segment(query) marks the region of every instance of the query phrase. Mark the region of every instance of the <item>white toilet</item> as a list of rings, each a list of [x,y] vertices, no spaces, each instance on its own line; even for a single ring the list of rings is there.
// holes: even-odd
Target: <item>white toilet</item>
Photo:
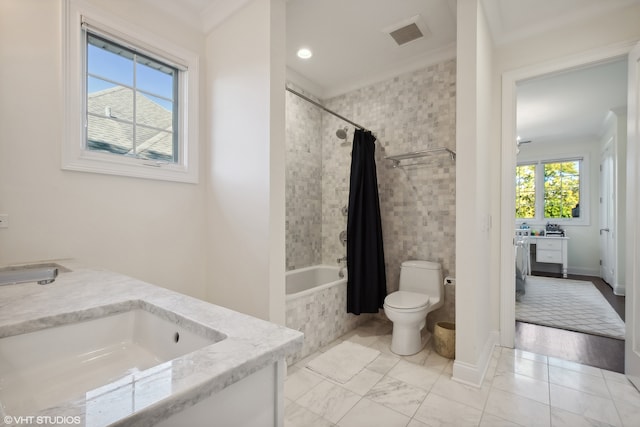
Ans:
[[[437,309],[444,304],[444,295],[442,271],[439,263],[419,260],[411,260],[402,263],[400,277],[399,290],[388,295],[384,301],[384,310],[386,315],[393,323],[391,351],[399,355],[411,355],[417,353],[422,349],[424,344],[421,338],[421,330],[426,326],[426,317],[428,313]]]

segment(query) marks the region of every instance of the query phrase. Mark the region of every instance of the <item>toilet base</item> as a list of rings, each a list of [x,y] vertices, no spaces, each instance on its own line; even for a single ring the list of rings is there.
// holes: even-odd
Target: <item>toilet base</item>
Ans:
[[[400,325],[395,322],[393,323],[392,340],[390,348],[393,353],[402,356],[407,356],[415,354],[421,351],[424,347],[427,340],[423,340],[422,337],[421,331],[424,326],[424,322],[420,325],[412,324],[414,325]]]

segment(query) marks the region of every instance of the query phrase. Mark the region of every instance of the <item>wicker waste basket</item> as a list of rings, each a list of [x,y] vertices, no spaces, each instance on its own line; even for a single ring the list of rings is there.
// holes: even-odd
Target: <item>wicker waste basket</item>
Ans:
[[[437,353],[442,356],[451,359],[455,358],[455,323],[442,321],[444,322],[437,322],[434,328],[434,346]]]

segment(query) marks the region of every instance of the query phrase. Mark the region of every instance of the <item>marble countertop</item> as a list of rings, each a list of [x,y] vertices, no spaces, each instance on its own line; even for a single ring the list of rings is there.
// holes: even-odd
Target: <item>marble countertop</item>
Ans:
[[[135,387],[135,399],[144,406],[124,415],[117,420],[102,423],[93,416],[87,419],[87,412],[92,403],[87,396],[30,415],[37,416],[80,417],[80,425],[114,425],[143,426],[152,425],[190,406],[270,364],[282,359],[301,348],[303,335],[299,332],[156,286],[113,272],[88,269],[68,263],[57,262],[72,271],[60,273],[54,283],[45,286],[34,283],[0,286],[0,338],[16,335],[90,318],[100,317],[115,311],[124,311],[134,302],[143,302],[177,314],[202,327],[226,335],[225,339],[162,364],[165,369],[150,369],[140,373],[150,387]],[[131,389],[114,388],[105,399],[114,402],[132,400]],[[153,386],[154,382],[170,383],[170,393],[158,393],[159,388]]]

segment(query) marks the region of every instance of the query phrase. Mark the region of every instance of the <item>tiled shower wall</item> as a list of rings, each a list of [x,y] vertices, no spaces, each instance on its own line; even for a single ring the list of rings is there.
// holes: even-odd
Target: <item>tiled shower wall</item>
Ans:
[[[455,128],[456,60],[450,60],[324,101],[324,105],[357,123],[371,129],[377,137],[376,157],[386,263],[388,293],[397,290],[401,263],[409,259],[422,259],[440,262],[445,275],[455,275],[455,163],[446,155],[442,154],[402,163],[422,163],[415,166],[394,169],[383,157],[436,147],[446,147],[455,151]],[[348,201],[351,142],[353,138],[353,127],[326,113],[321,113],[320,128],[322,156],[321,165],[321,222],[321,262],[334,265],[337,258],[345,255],[345,249],[339,239],[340,232],[346,228],[346,218],[341,211]],[[429,330],[438,320],[455,320],[455,289],[448,286],[445,290],[445,306],[428,317]],[[336,129],[349,125],[347,143],[335,136]],[[290,237],[288,228],[287,246],[303,246],[294,233]],[[298,264],[288,259],[287,266]],[[287,118],[304,117],[300,115],[294,117],[287,112]],[[287,109],[292,95],[288,94]],[[297,214],[287,211],[291,218]]]
[[[322,189],[321,110],[308,102],[286,91],[286,155],[286,271],[321,264],[322,259],[321,246],[322,238]],[[300,88],[292,87],[299,92],[303,92]]]

